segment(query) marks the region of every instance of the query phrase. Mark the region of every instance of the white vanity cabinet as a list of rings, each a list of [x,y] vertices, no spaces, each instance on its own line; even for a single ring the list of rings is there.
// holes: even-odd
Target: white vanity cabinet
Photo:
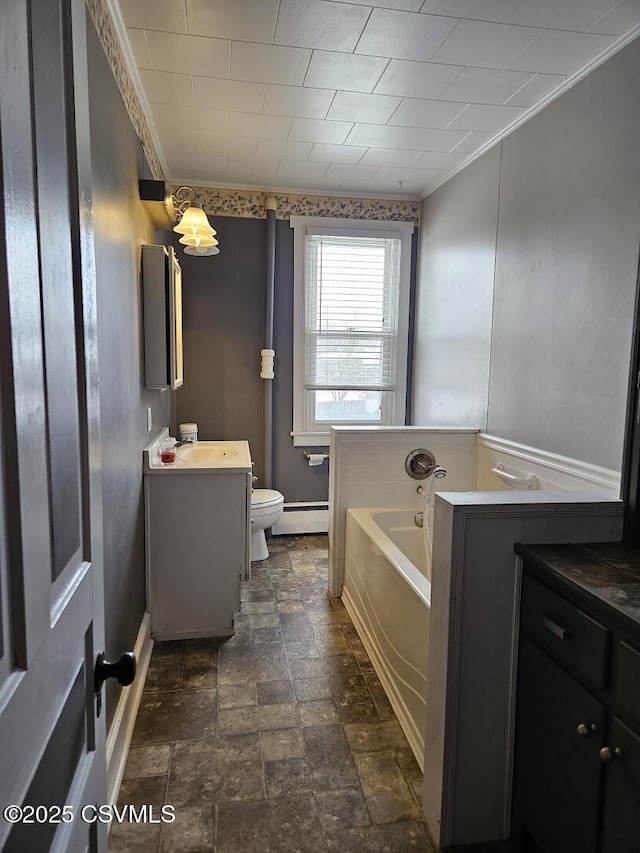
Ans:
[[[247,442],[199,442],[197,455],[189,445],[179,449],[176,464],[162,465],[153,449],[145,451],[144,477],[145,487],[147,606],[151,616],[151,634],[157,640],[232,635],[233,631],[233,616],[240,608],[240,583],[248,574],[250,566],[251,461]],[[207,461],[207,448],[211,449],[211,459]]]

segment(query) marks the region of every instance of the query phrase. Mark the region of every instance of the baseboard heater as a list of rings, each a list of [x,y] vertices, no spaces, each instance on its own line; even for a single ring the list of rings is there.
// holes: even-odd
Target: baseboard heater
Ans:
[[[310,533],[328,533],[328,501],[319,501],[317,502],[303,502],[285,503],[280,521],[272,528],[273,535],[281,535],[294,534],[298,535]]]

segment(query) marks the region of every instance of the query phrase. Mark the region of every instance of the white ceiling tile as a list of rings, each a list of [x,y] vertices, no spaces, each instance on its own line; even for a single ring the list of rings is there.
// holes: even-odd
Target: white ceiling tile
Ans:
[[[444,92],[442,97],[452,101],[486,104],[502,104],[532,79],[532,75],[526,72],[520,72],[475,68],[466,68]]]
[[[427,129],[418,128],[412,131],[405,140],[400,143],[398,147],[404,149],[420,151],[435,151],[448,152],[458,144],[467,135],[466,131],[457,130]]]
[[[380,168],[373,177],[372,180],[374,183],[383,182],[387,183],[408,182],[419,184],[425,177],[423,171],[415,168],[397,167],[385,167]]]
[[[312,147],[312,143],[301,141],[294,141],[290,140],[282,141],[259,139],[257,147],[257,157],[265,159],[273,159],[277,160],[282,159],[303,160],[307,159]]]
[[[154,69],[179,73],[206,76],[228,78],[230,69],[230,42],[226,40],[207,38],[196,36],[165,33],[147,30],[146,34]]]
[[[530,81],[505,102],[508,105],[528,107],[536,103],[564,81],[566,78],[560,75],[536,74]]]
[[[164,111],[163,105],[161,103],[153,102],[149,102],[150,112],[151,110],[151,116],[155,129],[160,132],[167,127],[166,117]]]
[[[240,156],[253,157],[256,150],[257,138],[249,137],[226,136],[222,137],[214,135],[199,133],[199,150],[204,153],[224,152]]]
[[[546,30],[510,64],[509,69],[557,74],[570,74],[610,45],[614,40],[613,36],[588,33],[577,33],[553,30]]]
[[[481,20],[489,22],[504,22],[522,0],[426,0],[420,11],[427,13],[439,14],[471,19]]]
[[[356,45],[369,16],[369,8],[352,5],[336,4],[328,4],[326,0],[280,0],[280,6],[274,41],[275,44],[300,47],[306,47],[347,52],[352,52]]]
[[[228,170],[228,155],[225,153],[200,153],[190,158],[189,165],[204,169]],[[169,167],[171,171],[180,170],[175,166],[175,162],[182,163],[183,159],[178,158],[177,161],[169,161]]]
[[[419,198],[426,194],[430,185],[434,180],[431,173],[420,173],[419,177],[413,178],[405,178],[401,182],[384,177],[375,177],[367,187],[367,191],[383,195],[387,195],[399,198]],[[443,172],[437,172],[440,178],[446,173]],[[345,191],[345,184],[342,184],[341,191]]]
[[[625,0],[617,4],[610,12],[590,28],[590,32],[596,33],[616,35],[622,34],[640,22],[640,5],[637,0]]]
[[[175,128],[158,132],[158,137],[163,151],[168,159],[176,160],[174,154],[180,151],[183,155],[190,154],[197,155],[200,150],[198,133]]]
[[[257,171],[261,171],[265,173],[274,173],[275,175],[280,158],[276,157],[264,157],[242,156],[231,153],[228,158],[229,170],[251,173]]]
[[[370,93],[380,78],[388,62],[386,58],[371,57],[326,51],[314,50],[305,79],[305,85],[326,88]]]
[[[312,150],[309,156],[309,160],[315,161],[315,160],[332,163],[351,164],[357,164],[368,149],[364,146],[357,146],[319,143],[314,145]]]
[[[277,172],[266,172],[258,171],[251,174],[251,183],[254,185],[275,188],[281,188],[285,187],[290,188],[292,182],[288,180],[283,176],[277,174]]]
[[[243,172],[227,170],[222,171],[218,170],[209,170],[205,169],[203,173],[203,178],[205,182],[220,184],[229,184],[233,185],[242,184],[249,184],[251,176],[250,172]],[[224,251],[224,245],[220,244],[221,251]]]
[[[197,76],[193,78],[196,105],[201,107],[222,109],[243,112],[254,112],[258,113],[262,111],[265,92],[265,84],[243,82],[232,80]]]
[[[332,164],[325,175],[326,180],[335,180],[337,185],[348,179],[352,181],[369,181],[379,168],[375,166],[356,165]]]
[[[339,91],[335,96],[327,117],[332,120],[352,122],[375,123],[385,124],[392,115],[401,102],[401,98],[393,96],[366,94],[361,94]]]
[[[186,18],[184,4],[173,0],[119,0],[120,8],[127,27],[158,30],[179,33],[187,33]]]
[[[311,142],[330,143],[339,144],[343,142],[352,128],[352,124],[348,122],[315,120],[315,119],[294,118],[288,139],[306,142]]]
[[[412,165],[419,168],[448,170],[456,167],[465,159],[465,155],[461,152],[448,153],[440,152],[422,152],[415,160]]]
[[[189,32],[193,34],[252,42],[262,42],[271,43],[273,40],[278,4],[277,0],[187,0],[187,13]]]
[[[418,12],[423,4],[425,0],[333,0],[333,2],[349,3],[371,7],[378,7],[403,11]]]
[[[497,131],[501,130],[521,116],[525,108],[506,106],[497,106],[470,104],[450,125],[450,129],[489,131]]]
[[[197,183],[204,180],[203,174],[203,170],[199,168],[194,168],[187,166],[181,166],[174,171],[171,175],[172,181],[179,183]]]
[[[231,52],[231,78],[239,80],[282,84],[287,85],[299,85],[303,83],[311,54],[310,50],[306,49],[239,42],[233,42]]]
[[[176,105],[164,105],[167,126],[181,129],[204,133],[211,133],[215,135],[227,135],[229,126],[229,113],[221,110],[212,110]]]
[[[444,128],[465,108],[465,104],[454,102],[405,98],[402,103],[389,121],[390,125],[409,127]]]
[[[462,66],[448,65],[440,65],[433,63],[392,59],[387,67],[375,88],[375,93],[429,99],[437,99],[462,70]]]
[[[136,65],[139,69],[142,68],[152,69],[153,65],[144,30],[139,29],[127,28],[127,38],[133,54]]]
[[[486,132],[476,131],[470,133],[465,137],[462,140],[453,150],[453,153],[468,154],[473,153],[492,138],[495,136],[495,132]]]
[[[381,166],[398,166],[403,167],[411,165],[416,158],[418,152],[414,151],[373,148],[369,148],[360,162],[364,165]]]
[[[409,128],[385,126],[369,124],[356,124],[346,140],[346,145],[355,145],[393,148],[397,146],[407,138],[410,132]]]
[[[374,9],[356,48],[356,53],[412,60],[429,61],[447,38],[458,22],[456,18],[441,17],[382,9]]]
[[[509,17],[509,23],[552,29],[567,30],[583,32],[593,25],[615,5],[615,0],[557,0],[523,0]]]
[[[151,102],[158,102],[180,104],[191,106],[195,105],[192,77],[190,75],[148,70],[140,70],[140,76],[147,98]]]
[[[230,116],[230,135],[262,138],[269,139],[286,139],[292,122],[291,117],[275,116],[263,114],[232,112]]]
[[[277,171],[278,175],[293,182],[300,178],[304,180],[317,180],[323,178],[331,163],[315,161],[316,162],[282,159],[279,164]]]
[[[271,84],[266,86],[266,94],[264,104],[264,111],[269,114],[321,119],[325,118],[335,94],[335,90],[320,89],[305,87],[280,86]]]
[[[313,192],[322,195],[328,195],[333,196],[340,186],[333,180],[323,177],[316,179],[298,179],[296,186],[296,191],[307,192]]]
[[[434,61],[475,67],[500,69],[512,62],[529,43],[540,33],[539,29],[501,24],[462,20],[435,56]]]

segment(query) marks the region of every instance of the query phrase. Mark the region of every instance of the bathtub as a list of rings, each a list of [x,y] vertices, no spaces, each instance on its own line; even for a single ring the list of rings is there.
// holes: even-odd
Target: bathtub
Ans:
[[[431,584],[430,580],[432,507],[425,516],[426,532],[416,526],[413,520],[417,509],[355,508],[347,510],[346,533],[345,576],[342,599],[388,696],[420,766],[423,770],[427,680],[427,671]]]

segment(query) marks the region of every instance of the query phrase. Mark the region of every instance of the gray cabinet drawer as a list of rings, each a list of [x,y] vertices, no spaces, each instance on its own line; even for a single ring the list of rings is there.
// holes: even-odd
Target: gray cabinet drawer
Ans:
[[[608,678],[609,630],[552,590],[526,574],[523,579],[522,600],[522,622],[525,630],[548,649],[559,660],[568,663],[599,687],[605,687]]]
[[[625,710],[636,719],[640,721],[640,651],[624,641],[620,641],[615,644],[613,670],[613,691],[616,699]]]

